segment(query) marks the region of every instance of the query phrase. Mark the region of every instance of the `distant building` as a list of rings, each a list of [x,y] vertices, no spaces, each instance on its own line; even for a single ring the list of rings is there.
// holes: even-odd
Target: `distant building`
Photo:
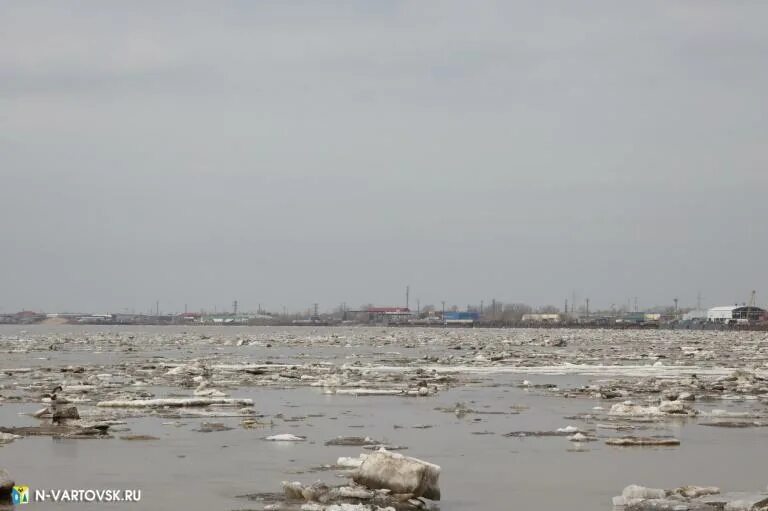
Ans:
[[[648,320],[645,313],[641,312],[630,312],[632,313],[627,313],[620,317],[616,319],[616,323],[625,324],[640,324],[644,323]]]
[[[137,324],[152,323],[157,317],[142,314],[126,313],[117,313],[113,315],[113,321],[118,324]]]
[[[382,323],[403,323],[410,319],[413,315],[409,308],[405,307],[370,307],[364,311],[369,315],[369,322]]]
[[[410,314],[410,309],[405,307],[370,307],[366,310],[368,313],[381,314],[390,314],[388,315],[396,314]]]
[[[480,318],[479,313],[475,312],[469,312],[447,311],[444,313],[443,320],[444,324],[449,325],[473,325],[478,322]]]
[[[760,320],[766,312],[763,308],[748,306],[720,306],[711,308],[707,312],[707,321],[711,322],[728,324]]]
[[[92,324],[113,322],[114,318],[112,314],[93,314],[91,315],[83,316],[78,319],[78,323],[85,323]]]
[[[202,323],[211,323],[217,325],[247,324],[252,319],[253,315],[241,314],[236,315],[232,314],[223,314],[219,315],[201,316],[197,319],[192,321],[199,321]]]
[[[554,313],[530,313],[528,314],[524,314],[521,319],[524,322],[551,323],[558,323],[562,320],[560,314]]]

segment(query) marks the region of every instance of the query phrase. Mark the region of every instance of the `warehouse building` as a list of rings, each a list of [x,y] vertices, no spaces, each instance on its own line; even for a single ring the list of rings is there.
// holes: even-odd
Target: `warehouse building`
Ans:
[[[736,305],[732,306],[724,306],[714,307],[708,310],[707,315],[707,321],[717,323],[729,324],[736,323],[760,320],[766,313],[764,309],[752,306],[741,306]]]
[[[443,321],[445,325],[464,326],[472,326],[480,321],[479,313],[470,311],[464,312],[452,311],[450,312],[445,312],[443,316]]]
[[[404,323],[413,317],[413,314],[408,307],[368,307],[365,311],[368,315],[368,323],[387,324],[399,324]]]

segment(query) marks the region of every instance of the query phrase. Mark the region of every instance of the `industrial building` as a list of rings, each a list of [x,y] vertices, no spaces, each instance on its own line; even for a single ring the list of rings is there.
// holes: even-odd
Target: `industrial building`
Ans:
[[[712,308],[707,311],[707,321],[715,323],[730,324],[761,320],[766,313],[764,309],[753,306],[741,306],[735,305],[733,306],[720,306]]]
[[[452,325],[471,326],[479,322],[480,318],[479,313],[469,311],[465,312],[453,311],[443,313],[443,321],[445,325]]]
[[[633,313],[628,313],[616,319],[616,324],[632,324],[639,325],[658,324],[661,319],[661,314],[657,313],[631,312]]]
[[[395,324],[404,323],[411,319],[413,315],[409,308],[405,307],[369,307],[364,312],[368,314],[368,322],[372,323],[391,324]]]

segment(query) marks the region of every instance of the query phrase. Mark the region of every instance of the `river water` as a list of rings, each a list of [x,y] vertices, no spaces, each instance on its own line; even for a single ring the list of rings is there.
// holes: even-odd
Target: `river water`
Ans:
[[[564,387],[589,383],[593,377],[585,376],[504,372],[479,376],[475,382],[426,397],[324,395],[319,388],[268,388],[243,386],[231,391],[231,396],[251,398],[267,426],[244,430],[236,418],[170,420],[156,417],[127,418],[126,433],[117,432],[113,439],[81,440],[28,437],[0,447],[0,468],[6,468],[18,482],[35,489],[100,488],[141,489],[141,503],[109,504],[108,509],[183,509],[191,511],[262,509],[263,505],[242,496],[265,492],[279,492],[281,480],[344,482],[331,471],[312,470],[341,456],[356,456],[364,451],[358,447],[325,446],[324,442],[338,436],[366,436],[408,447],[404,453],[442,466],[440,509],[444,511],[510,509],[591,511],[611,509],[611,498],[629,484],[668,488],[689,484],[714,485],[730,491],[764,489],[768,480],[764,460],[768,458],[768,428],[727,429],[700,426],[697,419],[681,419],[653,424],[643,434],[672,435],[681,440],[681,446],[666,448],[616,448],[599,441],[578,445],[562,437],[513,438],[501,436],[510,431],[540,431],[585,424],[566,417],[589,412],[595,406],[611,407],[599,400],[551,396],[519,385],[521,380]],[[69,364],[109,366],[138,355],[72,349],[37,358],[34,354],[4,353],[0,345],[0,370],[15,367],[56,367]],[[40,408],[39,402],[0,402],[0,426],[38,425],[38,421],[26,415]],[[268,355],[275,359],[315,358],[329,361],[344,356],[344,348],[310,349],[271,347]],[[1,336],[59,335],[73,338],[92,327],[2,327]],[[308,437],[306,442],[286,443],[262,441],[262,436],[289,433]],[[207,433],[194,431],[203,421],[223,422],[233,430]],[[437,408],[453,408],[459,401],[480,412],[460,417]],[[242,362],[264,358],[264,350],[251,346],[237,355]],[[156,436],[159,440],[129,441],[118,438],[124,434]],[[32,502],[25,509],[51,509],[65,504]],[[8,395],[14,376],[0,372],[0,382]],[[740,410],[742,402],[717,403],[718,408]],[[141,331],[167,335],[164,327],[143,327]],[[152,388],[159,398],[179,389]],[[87,508],[97,509],[104,504],[86,504]],[[179,358],[178,349],[167,349]],[[74,510],[85,505],[68,504]]]

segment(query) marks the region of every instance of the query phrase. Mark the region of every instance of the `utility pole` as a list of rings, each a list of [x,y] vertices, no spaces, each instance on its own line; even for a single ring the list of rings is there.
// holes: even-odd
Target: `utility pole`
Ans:
[[[417,299],[417,315],[420,315],[420,299]]]
[[[589,309],[590,299],[588,298],[586,298],[586,316],[589,317]]]
[[[159,311],[159,300],[157,300],[156,303],[156,315],[159,319],[160,314]]]
[[[442,314],[441,318],[444,324],[445,325],[446,325],[445,314],[445,301],[442,301]]]
[[[634,298],[634,312],[638,312],[638,300],[636,296]]]
[[[409,303],[410,287],[408,284],[406,287],[406,309],[409,309]]]
[[[569,315],[568,304],[568,300],[567,297],[565,300],[564,313],[567,317]]]
[[[233,302],[233,315],[235,315],[236,316],[238,312],[238,302],[239,301],[235,300]]]
[[[678,314],[678,298],[674,298],[674,312],[676,318]]]

